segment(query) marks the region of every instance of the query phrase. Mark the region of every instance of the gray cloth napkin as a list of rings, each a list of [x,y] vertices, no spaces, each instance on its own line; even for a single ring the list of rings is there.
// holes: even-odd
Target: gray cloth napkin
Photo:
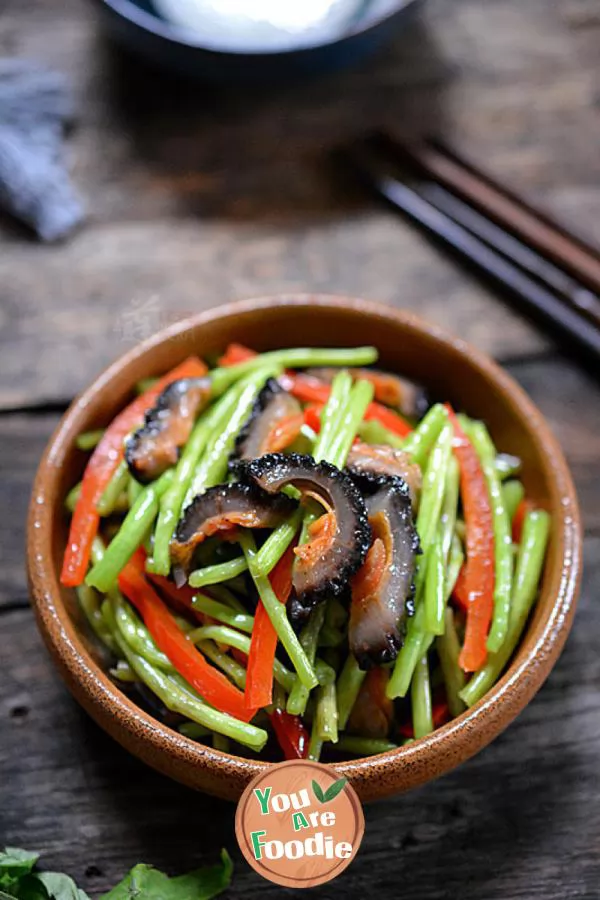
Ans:
[[[53,241],[65,237],[84,217],[83,206],[69,178],[64,161],[64,135],[66,127],[74,118],[74,103],[65,78],[59,73],[46,70],[29,61],[9,58],[0,60],[0,207],[31,227],[43,241]]]

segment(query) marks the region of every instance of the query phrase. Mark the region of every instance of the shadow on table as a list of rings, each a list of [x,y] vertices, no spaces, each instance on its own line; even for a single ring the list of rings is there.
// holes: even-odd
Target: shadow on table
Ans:
[[[376,888],[382,900],[402,895],[405,900],[433,900],[459,897],[466,900],[512,897],[511,883],[522,888],[533,880],[536,867],[546,868],[560,850],[565,799],[577,778],[577,761],[569,758],[569,750],[559,756],[541,754],[532,766],[518,761],[519,729],[516,725],[510,734],[500,739],[484,754],[443,779],[405,796],[366,807],[366,833],[358,858],[351,868],[333,883],[314,890],[311,895],[327,900],[343,896],[362,900]],[[190,791],[152,771],[120,749],[82,713],[83,739],[95,748],[85,764],[89,777],[128,785],[125,793],[113,789],[102,792],[103,817],[119,823],[119,832],[126,835],[131,864],[142,859],[173,874],[183,872],[216,858],[221,847],[226,846],[236,861],[235,895],[247,897],[280,896],[281,890],[264,882],[245,865],[238,852],[234,834],[235,805]],[[104,853],[122,856],[106,834],[102,837]],[[286,891],[286,896],[305,897],[302,891]]]
[[[542,757],[532,765],[520,766],[518,759],[518,744],[513,730],[511,737],[486,750],[487,761],[474,760],[447,776],[408,795],[368,807],[366,811],[366,835],[357,860],[331,887],[324,887],[318,895],[321,900],[333,900],[341,895],[357,900],[375,893],[384,900],[402,896],[406,900],[498,900],[527,895],[521,891],[531,890],[531,897],[548,880],[559,859],[568,857],[563,824],[565,796],[576,781],[576,768],[568,750],[558,760]],[[509,760],[506,751],[510,746],[513,759]],[[496,754],[496,767],[489,759]]]
[[[252,220],[297,220],[346,213],[364,204],[364,195],[348,178],[336,177],[329,150],[375,127],[393,127],[408,136],[438,130],[443,122],[444,96],[450,73],[424,20],[415,18],[391,46],[356,69],[283,86],[226,88],[189,82],[152,68],[107,44],[103,49],[109,55],[107,97],[111,115],[131,140],[133,153],[158,181],[175,195],[184,213]]]
[[[86,778],[107,785],[102,794],[103,813],[109,820],[119,823],[118,829],[121,834],[127,834],[127,849],[131,854],[131,865],[142,861],[167,870],[172,874],[179,874],[204,863],[217,860],[221,847],[234,848],[233,825],[234,806],[224,801],[190,790],[152,770],[114,743],[84,712],[80,710],[81,739],[85,746],[86,757],[85,762]],[[110,853],[110,833],[103,836],[103,849]],[[119,789],[119,785],[127,787],[124,793]]]
[[[365,807],[366,833],[356,862],[334,882],[310,893],[321,900],[361,900],[374,895],[381,900],[506,900],[532,896],[556,900],[564,897],[597,898],[598,867],[598,804],[596,795],[598,743],[597,688],[600,671],[596,644],[600,612],[596,599],[600,586],[597,538],[587,543],[586,572],[576,626],[559,661],[540,692],[507,731],[481,753],[445,777],[408,794]],[[65,795],[74,807],[79,829],[92,828],[93,846],[84,845],[86,863],[93,862],[102,872],[81,885],[93,892],[117,881],[125,869],[142,860],[174,874],[215,859],[223,845],[237,860],[233,895],[240,898],[281,897],[282,891],[262,880],[240,859],[234,834],[234,805],[190,791],[155,773],[121,749],[72,702],[62,728],[74,750],[70,764],[83,768],[88,797],[78,810],[76,796]],[[306,900],[306,892],[287,890],[285,894]],[[65,747],[59,728],[54,753]],[[78,833],[67,837],[73,843],[81,839]]]

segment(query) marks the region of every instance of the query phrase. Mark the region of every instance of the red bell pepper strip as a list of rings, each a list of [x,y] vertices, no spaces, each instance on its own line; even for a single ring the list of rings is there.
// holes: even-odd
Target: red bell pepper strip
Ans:
[[[346,725],[347,730],[351,733],[361,734],[366,737],[379,738],[384,738],[389,732],[394,715],[394,701],[387,697],[386,693],[390,678],[390,670],[379,667],[369,669],[361,685]]]
[[[261,601],[257,605],[251,639],[250,652],[248,658],[245,695],[247,706],[254,708],[261,708],[270,704],[272,700],[273,668],[277,643],[277,635],[269,617]],[[294,542],[286,551],[272,571],[269,577],[272,589],[281,603],[286,603],[292,590],[292,570],[294,558]]]
[[[243,721],[249,721],[257,710],[248,708],[243,694],[220,672],[210,665],[179,626],[166,605],[143,576],[143,556],[136,554],[128,563],[119,575],[119,588],[139,612],[157,645],[168,658],[177,671],[194,687],[203,698],[217,709]]]
[[[364,368],[359,370],[350,370],[354,378],[367,381],[374,386],[374,398],[378,405],[383,404],[388,408],[399,409],[403,396],[400,380],[394,376]],[[299,378],[300,382],[297,389],[306,395],[310,394],[315,401],[320,397],[325,397],[324,393],[320,388],[329,386],[327,382],[323,382],[319,377],[308,372],[297,376],[296,377],[293,371],[289,373],[291,378]]]
[[[388,374],[384,372],[367,369],[361,369],[360,374],[360,378],[366,380],[372,384],[374,389],[374,399],[390,407],[400,409],[406,392],[406,388],[403,384],[402,380],[393,375]]]
[[[83,581],[87,570],[92,542],[97,532],[100,518],[95,508],[124,454],[124,441],[128,434],[142,424],[145,412],[152,406],[165,387],[179,378],[202,376],[208,370],[199,358],[191,357],[164,376],[154,385],[123,409],[110,423],[88,461],[83,477],[80,494],[71,521],[69,535],[60,580],[63,585],[73,587],[80,585]]]
[[[247,667],[247,654],[237,648],[233,647],[229,647],[226,645],[218,644],[219,647],[224,649],[224,651],[229,653],[237,662],[245,668]],[[212,624],[214,621],[217,625],[216,620],[209,619],[207,616],[207,624]]]
[[[292,377],[289,391],[303,403],[318,404],[326,404],[332,387],[311,376],[299,374]],[[373,401],[368,406],[364,416],[365,420],[377,420],[386,428],[401,437],[407,436],[413,429],[398,413],[378,402]]]
[[[275,709],[270,715],[270,719],[273,729],[286,760],[307,758],[309,746],[309,734],[300,717],[292,715],[281,709]]]
[[[312,376],[304,375],[292,375],[289,380],[289,391],[298,399],[304,403],[315,403],[323,405],[327,403],[331,389],[329,385]]]
[[[173,604],[176,609],[186,612],[192,612],[199,621],[204,622],[206,617],[200,612],[193,608],[192,601],[197,592],[186,584],[183,585],[179,588],[171,581],[167,578],[153,573],[146,572],[146,576],[159,588],[161,593]]]
[[[451,720],[447,701],[445,699],[434,702],[432,709],[432,721],[435,730]],[[398,729],[400,734],[406,738],[414,738],[414,732],[412,724],[408,722],[400,725]]]
[[[468,598],[465,638],[459,659],[460,667],[467,672],[477,671],[484,663],[487,656],[486,641],[493,613],[495,574],[493,521],[491,504],[483,471],[476,452],[460,425],[451,407],[447,403],[446,407],[455,432],[453,449],[459,463],[461,493],[466,525],[466,545],[467,557],[463,597]]]
[[[323,409],[323,404],[317,403],[310,403],[304,407],[304,423],[310,427],[317,435],[320,432],[321,424],[320,416]]]
[[[218,365],[222,367],[229,367],[246,361],[253,358],[257,355],[256,352],[238,343],[232,342],[227,347],[224,354],[218,360]]]
[[[387,407],[373,400],[368,406],[364,417],[366,421],[375,420],[392,432],[400,437],[404,437],[411,433],[413,429],[400,415]]]
[[[163,596],[167,597],[175,610],[179,610],[184,614],[191,613],[204,625],[218,624],[217,620],[195,609],[192,602],[198,591],[185,584],[178,588],[169,579],[159,575],[145,571],[145,577],[158,586]],[[233,648],[226,648],[237,661],[246,667],[246,655]]]
[[[468,608],[468,590],[466,582],[466,574],[467,568],[466,563],[463,562],[452,593],[452,598],[456,606],[464,612],[466,613]]]
[[[523,523],[528,512],[532,511],[533,505],[527,498],[520,501],[520,502],[514,515],[512,526],[512,538],[514,543],[519,544],[521,540]]]

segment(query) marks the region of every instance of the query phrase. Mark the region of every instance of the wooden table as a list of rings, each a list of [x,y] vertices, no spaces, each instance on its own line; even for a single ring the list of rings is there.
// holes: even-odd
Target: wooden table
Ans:
[[[304,289],[369,296],[421,312],[503,360],[550,420],[568,455],[579,488],[586,529],[586,573],[578,617],[566,651],[539,696],[502,737],[459,770],[416,792],[368,808],[366,837],[358,860],[336,883],[317,890],[314,896],[437,898],[476,900],[597,898],[600,890],[599,682],[600,678],[600,392],[597,384],[539,332],[410,227],[369,201],[331,167],[328,152],[335,144],[373,125],[394,125],[410,133],[436,129],[524,195],[544,206],[585,236],[600,239],[600,128],[597,114],[600,19],[596,0],[427,0],[420,23],[375,61],[326,80],[250,94],[183,86],[125,60],[101,39],[93,14],[82,0],[4,0],[0,14],[0,53],[31,56],[69,73],[79,98],[80,122],[70,144],[74,177],[89,201],[90,221],[64,246],[40,247],[7,221],[0,224],[1,366],[0,409],[1,509],[0,842],[42,849],[46,865],[69,871],[94,897],[141,859],[177,873],[214,856],[221,845],[235,849],[232,806],[185,790],[143,767],[107,738],[74,704],[50,664],[31,617],[23,571],[24,521],[30,483],[43,447],[69,398],[114,357],[167,322],[234,297]],[[231,896],[260,897],[281,894],[239,861]]]

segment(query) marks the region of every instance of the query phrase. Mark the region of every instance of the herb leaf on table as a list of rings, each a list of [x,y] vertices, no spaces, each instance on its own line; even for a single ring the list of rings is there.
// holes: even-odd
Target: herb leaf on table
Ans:
[[[138,898],[145,900],[210,900],[222,892],[230,884],[233,868],[233,864],[226,850],[221,850],[221,863],[212,866],[204,867],[184,875],[171,878],[153,867],[143,864],[136,865],[124,879],[108,893],[102,896],[101,900],[134,900]]]
[[[212,866],[207,866],[183,875],[171,878],[151,866],[144,864],[136,865],[119,884],[103,896],[101,900],[198,900],[211,900],[226,889],[232,880],[233,864],[227,851],[222,849],[220,862]],[[37,872],[33,870],[39,857],[39,853],[13,848],[5,848],[0,854],[0,900],[89,900],[88,895],[76,885],[72,878],[65,874],[53,872]]]
[[[6,847],[0,854],[0,891],[6,894],[10,897],[15,895],[11,890],[18,885],[19,880],[29,874],[39,858],[39,853],[23,850],[18,848]]]
[[[68,875],[52,872],[42,872],[35,875],[38,881],[42,883],[46,889],[49,897],[53,900],[89,900],[88,895],[76,886],[75,882]]]

